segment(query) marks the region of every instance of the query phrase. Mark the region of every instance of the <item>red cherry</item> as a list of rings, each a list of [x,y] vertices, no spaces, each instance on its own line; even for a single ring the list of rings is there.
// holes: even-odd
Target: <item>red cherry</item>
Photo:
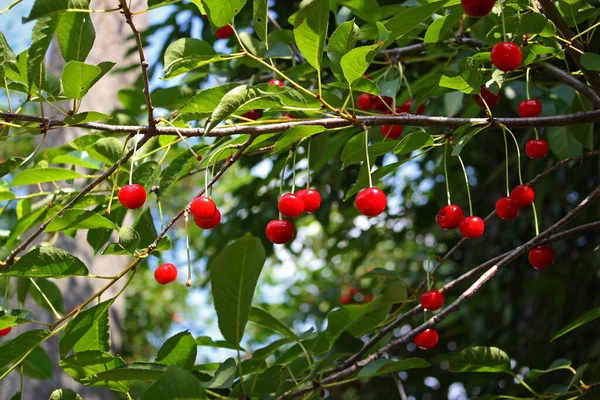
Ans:
[[[312,213],[316,211],[320,207],[321,201],[321,197],[318,191],[314,189],[302,189],[295,194],[303,200],[304,206],[304,212]]]
[[[171,282],[175,280],[177,276],[177,268],[172,263],[166,263],[159,266],[155,271],[154,275],[156,280],[159,284],[164,285]]]
[[[382,135],[385,139],[396,140],[400,138],[402,134],[403,130],[403,126],[401,125],[394,125],[390,126],[388,125],[384,125],[380,127],[380,130]]]
[[[227,39],[231,37],[233,35],[234,31],[232,26],[228,24],[216,30],[214,34],[216,38],[221,39]]]
[[[517,185],[511,192],[511,197],[516,204],[520,207],[530,206],[534,201],[535,193],[532,187],[528,185]]]
[[[266,229],[266,234],[268,238],[272,243],[277,244],[284,244],[290,241],[293,236],[295,231],[294,226],[290,221],[284,220],[272,220],[267,224]]]
[[[434,311],[439,309],[443,306],[444,300],[443,294],[437,290],[430,290],[424,293],[420,297],[420,302],[423,307],[427,310]]]
[[[544,140],[538,139],[540,140],[529,140],[526,144],[526,152],[529,157],[533,159],[543,159],[547,155],[548,151],[548,143]]]
[[[277,86],[281,87],[285,86],[285,82],[278,79],[271,79],[268,83],[268,85],[273,86],[277,85]]]
[[[540,101],[536,99],[532,99],[526,100],[521,101],[518,107],[518,114],[522,117],[535,117],[539,116],[542,112],[542,105]]]
[[[401,106],[402,110],[403,111],[410,114],[411,112],[411,107],[414,99],[410,99],[403,103],[402,108]],[[424,104],[420,104],[417,108],[417,110],[416,114],[419,115],[423,115],[425,110],[425,106]]]
[[[482,17],[488,14],[492,9],[494,5],[495,0],[461,0],[462,7],[469,16],[478,17]]]
[[[341,295],[339,299],[340,303],[344,304],[348,304],[352,302],[352,297],[349,295]]]
[[[364,301],[364,303],[368,303],[372,301],[373,299],[373,295],[367,294],[368,295],[364,295],[363,303]]]
[[[448,205],[440,209],[436,217],[436,221],[438,225],[441,229],[449,230],[457,228],[460,222],[464,217],[464,213],[461,207],[456,205]]]
[[[139,208],[143,206],[146,200],[146,192],[142,185],[136,184],[132,184],[124,186],[119,190],[118,195],[119,200],[123,206],[129,209],[135,209]]]
[[[281,213],[285,216],[290,217],[295,217],[299,215],[303,212],[304,208],[304,203],[301,197],[294,194],[287,193],[283,195],[280,199],[278,203],[278,208]]]
[[[7,335],[11,332],[12,328],[13,327],[6,327],[8,328],[0,329],[0,337],[6,336]]]
[[[393,103],[393,99],[391,97],[387,96],[381,96],[381,98],[376,96],[373,96],[371,105],[372,109],[384,112],[387,110],[391,109]]]
[[[473,239],[480,237],[484,231],[484,221],[480,217],[474,216],[469,216],[464,218],[460,221],[458,226],[459,230],[463,237]]]
[[[197,226],[200,228],[207,230],[213,229],[217,226],[218,226],[221,220],[221,214],[220,212],[217,208],[214,214],[211,218],[203,219],[194,217],[194,220]]]
[[[372,106],[372,101],[373,97],[371,94],[365,93],[360,94],[357,99],[357,104],[358,108],[364,111],[366,111],[371,110]]]
[[[294,116],[292,114],[288,113],[282,113],[282,118],[293,119],[294,119]]]
[[[419,334],[415,336],[413,340],[416,346],[423,350],[429,350],[435,347],[438,342],[439,338],[438,332],[431,328],[429,328]]]
[[[361,214],[372,217],[376,216],[380,214],[385,210],[386,206],[386,197],[384,193],[379,188],[373,187],[361,190],[356,197],[355,203],[356,207]]]
[[[217,209],[213,200],[208,197],[204,196],[200,196],[193,199],[190,206],[190,211],[194,218],[203,219],[208,219],[213,217],[216,213]]]
[[[252,109],[242,114],[241,117],[252,120],[257,120],[262,116],[262,112],[261,111],[256,109]]]
[[[500,42],[493,46],[491,53],[491,59],[493,64],[500,70],[505,72],[512,71],[518,68],[522,62],[522,54],[519,46],[512,42]]]
[[[520,207],[511,197],[505,197],[500,199],[496,203],[496,212],[499,217],[506,220],[515,218],[519,215]]]
[[[551,246],[546,245],[542,245],[533,249],[529,251],[528,257],[530,264],[536,269],[541,270],[546,269],[554,263],[555,259],[555,253]]]
[[[479,95],[475,95],[475,101],[478,106],[485,109],[485,102],[489,108],[494,108],[498,103],[500,99],[500,94],[495,94],[488,89],[484,86],[481,86]]]

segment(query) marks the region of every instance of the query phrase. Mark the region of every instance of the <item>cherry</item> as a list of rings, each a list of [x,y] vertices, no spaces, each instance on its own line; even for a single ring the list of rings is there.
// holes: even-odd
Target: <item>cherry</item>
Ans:
[[[228,24],[216,30],[214,34],[216,38],[221,39],[227,39],[231,37],[234,33],[233,27],[232,26]]]
[[[461,0],[462,7],[469,16],[478,17],[482,17],[488,14],[492,9],[494,5],[495,0]]]
[[[538,139],[536,140],[529,140],[526,144],[526,152],[529,157],[533,159],[543,159],[547,155],[548,151],[548,143],[544,140]]]
[[[536,99],[532,99],[526,100],[521,101],[518,107],[518,114],[522,117],[536,117],[540,115],[542,111],[542,105],[540,101]]]
[[[357,99],[357,104],[358,108],[364,111],[366,111],[371,110],[372,106],[372,101],[373,97],[371,94],[365,93],[360,94]]]
[[[429,328],[415,336],[413,340],[416,346],[423,350],[429,350],[435,347],[438,342],[439,338],[437,331],[431,328]]]
[[[511,197],[516,204],[520,207],[530,206],[534,201],[535,193],[532,187],[528,185],[517,185],[511,192]]]
[[[519,46],[512,42],[500,42],[493,46],[491,53],[491,59],[493,64],[500,70],[506,72],[512,71],[518,68],[522,61],[522,54]]]
[[[296,196],[302,199],[304,204],[304,211],[310,213],[315,212],[320,207],[321,201],[321,197],[318,191],[314,189],[302,189],[296,193]]]
[[[7,335],[11,332],[12,328],[13,327],[6,327],[8,328],[0,329],[0,337],[6,336]]]
[[[123,206],[129,209],[135,209],[139,208],[143,206],[146,200],[147,195],[145,190],[142,185],[136,184],[133,184],[124,186],[119,190],[118,195],[119,200]]]
[[[207,219],[212,218],[215,214],[217,210],[215,204],[211,198],[204,196],[200,196],[193,199],[190,206],[190,211],[194,218],[203,219]]]
[[[403,111],[410,114],[411,112],[411,107],[413,102],[412,98],[403,103],[401,107],[402,111]],[[420,104],[417,108],[417,110],[416,114],[419,115],[423,115],[425,110],[425,106],[424,104]]]
[[[380,214],[385,210],[386,206],[386,197],[384,193],[380,189],[375,187],[372,187],[361,190],[356,197],[355,202],[356,207],[361,214],[372,217],[376,216]]]
[[[278,208],[281,213],[285,216],[290,217],[295,217],[299,215],[303,212],[304,208],[304,202],[302,198],[294,194],[288,193],[283,195],[280,199],[278,203]]]
[[[529,251],[528,257],[530,264],[536,269],[541,270],[546,269],[554,263],[555,259],[555,253],[551,246],[546,245],[542,245],[533,249]]]
[[[207,230],[213,229],[217,226],[218,226],[221,220],[221,214],[220,212],[217,208],[213,216],[207,219],[199,218],[194,217],[194,220],[197,226],[200,228]]]
[[[281,87],[285,86],[285,82],[278,79],[271,79],[268,83],[268,85],[273,86],[277,85],[277,86]]]
[[[515,218],[519,215],[520,207],[511,197],[505,197],[500,199],[496,203],[496,212],[499,217],[506,220]]]
[[[420,302],[423,307],[427,310],[434,311],[439,309],[443,306],[444,300],[443,294],[437,290],[430,290],[424,293],[420,297]]]
[[[346,294],[345,295],[341,295],[339,299],[340,303],[344,304],[348,304],[352,302],[352,297],[350,295]]]
[[[460,222],[464,217],[464,213],[461,207],[456,205],[448,205],[440,209],[436,217],[436,221],[438,225],[441,229],[449,230],[457,228]]]
[[[268,238],[272,243],[277,244],[284,244],[290,241],[294,234],[294,225],[290,221],[284,220],[272,220],[267,224],[266,229],[266,234]]]
[[[386,96],[381,96],[381,98],[373,95],[372,99],[371,108],[379,111],[384,112],[392,107],[393,101],[392,97]]]
[[[241,117],[252,120],[257,120],[262,116],[262,112],[261,111],[256,109],[252,109],[242,114]]]
[[[380,127],[380,130],[382,135],[385,139],[396,140],[400,138],[402,134],[403,130],[403,126],[401,125],[394,125],[390,126],[388,125],[384,125]]]
[[[464,218],[460,221],[458,226],[459,230],[463,237],[473,239],[480,237],[484,231],[484,221],[480,217],[474,216],[469,216]]]
[[[475,101],[478,106],[485,109],[485,102],[489,108],[494,108],[498,103],[500,99],[500,94],[496,94],[491,91],[484,86],[481,86],[479,95],[475,95]]]
[[[292,114],[288,113],[282,113],[282,118],[293,119],[294,119],[294,116]]]
[[[177,269],[175,265],[171,263],[166,263],[159,266],[155,271],[154,275],[156,280],[159,284],[164,285],[171,282],[175,280],[177,276]]]

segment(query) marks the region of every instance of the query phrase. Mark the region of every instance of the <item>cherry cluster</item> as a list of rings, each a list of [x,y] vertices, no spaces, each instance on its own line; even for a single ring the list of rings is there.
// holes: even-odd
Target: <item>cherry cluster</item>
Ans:
[[[285,193],[279,200],[278,205],[278,209],[281,215],[291,218],[297,217],[304,212],[311,213],[317,211],[321,203],[321,196],[317,190],[313,189],[303,189],[295,193]],[[293,238],[295,231],[292,221],[281,219],[270,221],[266,227],[266,236],[273,244],[283,244],[287,243]]]

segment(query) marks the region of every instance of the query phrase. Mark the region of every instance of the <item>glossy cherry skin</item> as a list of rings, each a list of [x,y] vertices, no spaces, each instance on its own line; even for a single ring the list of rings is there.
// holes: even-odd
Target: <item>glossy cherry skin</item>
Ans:
[[[321,197],[318,191],[314,189],[302,189],[295,194],[303,200],[304,206],[304,212],[311,213],[317,211],[320,206],[321,202]]]
[[[391,97],[387,96],[381,96],[381,98],[376,96],[372,97],[371,107],[372,109],[383,112],[388,111],[392,108],[393,100]]]
[[[207,230],[213,229],[218,226],[221,220],[221,214],[220,212],[217,208],[214,214],[211,218],[203,219],[194,217],[194,221],[198,227]]]
[[[405,101],[401,107],[402,111],[403,111],[410,114],[411,112],[411,108],[413,101],[413,99],[408,99],[410,100]],[[424,104],[420,104],[417,108],[417,110],[416,114],[419,115],[423,115],[425,110],[425,106]]]
[[[285,86],[285,82],[278,79],[271,79],[268,83],[268,85],[273,86],[277,86],[281,87]]]
[[[439,338],[438,332],[431,328],[429,328],[415,336],[413,340],[416,346],[423,350],[429,350],[435,347],[438,342]]]
[[[536,99],[532,99],[526,100],[521,101],[518,107],[518,113],[520,116],[525,118],[530,117],[535,117],[539,116],[542,112],[542,105],[540,101]]]
[[[216,30],[214,34],[216,38],[221,39],[227,39],[231,37],[233,35],[234,31],[232,26],[228,24]]]
[[[447,230],[451,230],[457,228],[460,222],[464,217],[464,213],[461,207],[456,205],[448,205],[440,209],[436,217],[436,222],[441,229]]]
[[[500,70],[506,72],[512,71],[518,68],[522,62],[522,54],[519,46],[512,42],[500,42],[493,46],[491,53],[491,59],[493,64]]]
[[[292,239],[295,232],[294,225],[290,221],[284,220],[272,220],[267,224],[266,229],[266,233],[267,237],[272,243],[277,244],[283,244],[287,243]]]
[[[380,214],[385,210],[386,206],[386,197],[383,191],[376,187],[372,187],[361,190],[356,197],[355,202],[356,207],[360,213],[367,216],[372,217],[376,216]]]
[[[0,329],[0,337],[6,336],[7,335],[11,332],[12,328],[13,327],[6,327],[8,328]]]
[[[549,149],[548,144],[545,140],[537,139],[539,140],[529,140],[526,144],[526,152],[529,157],[533,159],[543,159],[547,154]]]
[[[252,120],[257,120],[262,116],[262,112],[260,110],[254,109],[246,112],[241,115],[243,117]]]
[[[173,281],[177,278],[177,269],[175,265],[170,263],[166,263],[161,265],[156,269],[154,274],[156,281],[160,284],[164,285]]]
[[[496,203],[496,212],[498,216],[502,219],[507,220],[516,218],[519,215],[520,207],[511,197],[506,197],[499,199]]]
[[[283,195],[280,199],[278,203],[278,208],[282,215],[289,217],[295,217],[301,214],[304,210],[304,203],[301,197],[300,197],[295,194],[288,193]]]
[[[142,185],[137,184],[133,184],[124,186],[119,190],[118,195],[119,200],[123,206],[129,209],[135,209],[139,208],[143,206],[146,200],[147,195],[145,190]]]
[[[420,302],[423,307],[427,310],[434,311],[439,309],[443,306],[444,300],[443,294],[437,290],[430,290],[424,293],[420,297]]]
[[[485,102],[489,108],[494,108],[498,103],[500,99],[500,94],[495,94],[488,89],[484,86],[481,86],[479,95],[475,95],[475,101],[478,106],[485,109]]]
[[[482,17],[488,14],[492,9],[494,5],[495,0],[461,0],[462,7],[467,15],[474,17]]]
[[[403,130],[403,126],[401,125],[394,125],[390,126],[388,125],[384,125],[380,127],[380,131],[382,135],[385,139],[392,140],[396,140],[400,138],[402,134]]]
[[[367,111],[372,109],[372,102],[373,96],[367,93],[363,93],[357,97],[357,104],[358,108],[364,111]]]
[[[460,221],[458,226],[459,230],[463,237],[470,239],[474,239],[479,237],[483,234],[485,226],[484,227],[484,222],[480,217],[474,216],[467,216]]]
[[[511,192],[511,197],[516,204],[520,207],[530,206],[534,201],[535,197],[535,193],[532,187],[528,185],[517,185]]]
[[[190,206],[190,211],[194,218],[203,219],[207,219],[212,218],[215,214],[217,210],[216,206],[212,199],[208,197],[204,196],[200,196],[193,199]]]
[[[528,257],[530,264],[536,269],[541,270],[546,269],[554,263],[555,259],[555,253],[551,246],[546,245],[542,245],[533,249],[529,251]]]

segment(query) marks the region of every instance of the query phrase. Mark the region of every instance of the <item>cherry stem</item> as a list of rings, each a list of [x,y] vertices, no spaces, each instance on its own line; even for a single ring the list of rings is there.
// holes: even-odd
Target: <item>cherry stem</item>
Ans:
[[[471,198],[469,185],[468,176],[461,156],[459,155],[458,154],[458,158],[462,168],[464,174],[467,192],[469,205],[470,215],[473,216],[473,211]]]
[[[539,234],[539,226],[537,212],[535,204],[533,201],[532,206],[534,218],[534,222],[536,235],[537,237]]]
[[[431,288],[431,282],[430,278],[431,270],[431,257],[428,259],[427,270],[426,280],[427,284],[427,290],[429,291]]]
[[[373,187],[371,172],[371,167],[369,154],[368,143],[368,129],[364,128],[365,150],[366,155],[367,171],[369,183],[369,187]]]
[[[444,171],[446,188],[448,205],[451,205],[451,200],[449,183],[449,179],[447,167],[447,155],[448,141],[446,141],[444,149],[443,164],[444,162]]]
[[[2,309],[5,310],[6,310],[9,304],[8,304],[9,286],[10,288],[9,282],[10,284],[10,276],[6,276],[6,283],[4,295],[2,305]]]
[[[192,276],[191,271],[191,259],[190,252],[189,239],[188,218],[188,212],[186,211],[185,210],[184,215],[185,230],[186,242],[187,261],[188,263],[188,278],[186,282],[186,287],[190,287],[192,286],[192,282],[191,280]]]
[[[519,146],[515,136],[512,131],[508,128],[504,127],[502,128],[509,132],[515,144],[515,145],[517,152],[517,161],[518,169],[519,181],[522,186],[523,183],[521,168],[521,158]]]
[[[507,197],[510,197],[510,193],[509,174],[509,163],[508,146],[506,134],[506,133],[503,129],[503,134],[505,149],[505,165],[506,185],[506,189]]]
[[[539,133],[536,127],[534,127],[534,130],[536,139],[540,140],[539,139]]]
[[[293,176],[292,181],[292,186],[291,193],[293,194],[295,193],[296,183],[296,156],[297,152],[295,149],[293,153],[292,168],[292,172]]]
[[[37,284],[33,278],[29,278],[31,283],[32,283],[39,292],[44,300],[49,307],[53,314],[56,319],[56,320],[60,320],[61,318],[60,314],[58,313],[46,295],[42,290]]]
[[[171,126],[176,132],[180,138],[189,150],[194,156],[197,160],[199,158],[198,155],[193,149],[187,142],[184,137],[177,128],[176,126],[175,126],[169,121],[163,118],[160,118],[159,121],[164,122]]]
[[[529,87],[530,81],[530,68],[528,67],[526,71],[526,93],[528,101],[531,97],[530,96],[530,91]]]
[[[134,166],[134,160],[137,150],[137,145],[139,141],[138,139],[134,144],[134,149],[133,153],[131,157],[131,162],[129,178],[129,185],[132,185],[132,178]]]
[[[401,64],[401,62],[398,62],[398,66],[400,73],[401,81],[404,81],[408,93],[410,98],[412,99],[412,92],[410,88],[410,85],[407,79],[405,73],[404,75],[404,70]]]
[[[502,0],[499,0],[499,4],[501,12],[502,29],[503,33],[503,37],[504,41],[507,41],[507,36],[505,23],[504,12],[504,6]]]
[[[307,189],[311,188],[310,187],[311,173],[310,167],[310,163],[311,145],[312,141],[313,140],[309,139],[307,149]]]
[[[128,135],[125,140],[122,150],[121,155],[117,163],[117,167],[115,171],[116,173],[111,176],[112,184],[112,188],[110,197],[106,212],[110,214],[112,204],[115,190],[117,184],[117,180],[116,176],[117,176],[121,161],[123,159],[127,145],[131,137],[131,136]],[[133,162],[133,159],[130,161]]]
[[[231,146],[227,145],[213,152],[208,159],[207,166],[206,164],[205,171],[205,188],[204,195],[208,197],[212,196],[212,187],[211,185],[210,191],[210,196],[209,195],[208,181],[208,173],[210,168],[211,162],[214,158],[224,151],[231,148]],[[214,176],[214,172],[216,165],[217,161],[215,161],[212,167],[211,176]]]
[[[284,165],[282,169],[280,181],[280,186],[279,199],[281,199],[283,193],[283,189],[285,177],[285,173],[287,165],[292,155],[292,150],[290,149],[287,157],[285,161]],[[281,221],[282,217],[282,216],[281,212],[279,212],[279,218]]]

